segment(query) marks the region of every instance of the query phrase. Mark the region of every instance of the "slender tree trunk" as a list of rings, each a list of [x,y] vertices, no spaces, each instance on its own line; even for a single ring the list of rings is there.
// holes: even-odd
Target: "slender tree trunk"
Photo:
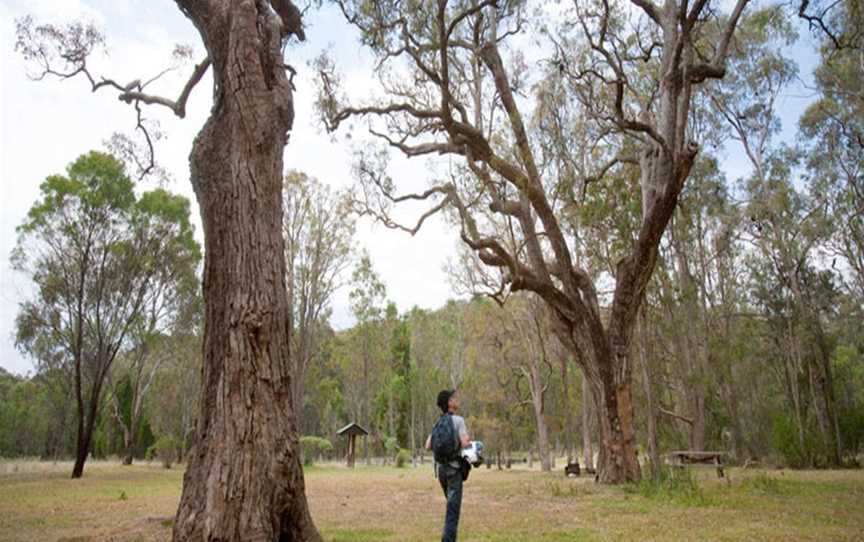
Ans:
[[[116,395],[112,400],[114,407],[114,419],[121,428],[123,436],[124,451],[122,464],[127,466],[133,464],[135,444],[135,436],[137,425],[137,417],[135,413],[136,409],[135,405],[133,404],[130,414],[130,422],[128,425],[121,414],[119,400]],[[132,403],[137,403],[137,394],[135,398]]]
[[[744,442],[740,418],[740,412],[738,406],[738,394],[736,382],[734,380],[734,372],[731,368],[726,371],[721,373],[724,377],[720,384],[720,390],[722,398],[728,409],[730,420],[732,452],[732,456],[737,462],[741,463],[745,458],[749,458],[751,455]]]
[[[363,354],[363,402],[361,414],[361,420],[367,430],[372,429],[369,423],[370,417],[369,390],[369,350],[368,329],[364,329]],[[366,466],[371,466],[371,457],[368,437],[363,439],[363,446]]]
[[[415,419],[415,405],[413,389],[413,382],[409,388],[410,396],[410,414],[411,418],[410,431],[410,442],[412,461],[412,467],[417,467],[417,456],[416,437],[415,430],[416,432]]]
[[[122,461],[123,465],[132,465],[134,457],[134,451],[135,445],[133,435],[132,437],[132,432],[125,428],[123,429],[124,435],[124,456]]]
[[[548,472],[552,469],[551,458],[551,453],[549,444],[548,429],[544,419],[542,422],[538,420],[538,430],[537,447],[540,458],[541,466],[541,471]],[[543,416],[541,413],[541,420]]]
[[[816,371],[816,384],[819,392],[820,406],[817,410],[821,411],[820,424],[824,426],[823,431],[827,455],[831,466],[838,467],[842,462],[842,446],[837,415],[832,372],[831,370],[830,349],[817,314],[813,316],[812,328],[816,335],[817,348]]]
[[[75,385],[76,387],[76,411],[77,415],[76,434],[76,458],[72,473],[72,478],[80,478],[83,473],[83,469],[89,447],[89,443],[85,442],[85,412],[81,387],[82,386],[80,374],[80,368],[76,367]]]
[[[697,298],[697,294],[689,267],[689,262],[685,254],[685,249],[678,238],[673,242],[677,264],[675,268],[679,291],[683,297],[679,306],[683,311],[682,329],[679,336],[685,373],[685,392],[689,406],[691,420],[689,440],[690,450],[703,451],[705,446],[706,417],[705,406],[705,385],[701,353],[697,345],[698,341],[697,334],[700,327],[697,325],[701,317]]]
[[[799,448],[802,454],[806,452],[805,439],[806,428],[802,410],[801,392],[798,380],[799,371],[803,367],[797,337],[794,333],[792,324],[791,310],[787,322],[787,332],[789,344],[789,354],[785,357],[787,358],[786,369],[786,377],[793,405],[793,412],[797,428],[797,432],[799,444]]]
[[[92,434],[92,423],[89,421],[85,423],[83,417],[79,419],[77,436],[76,441],[76,449],[75,462],[73,467],[72,478],[80,478],[83,474],[84,466],[89,454]]]
[[[547,472],[551,470],[551,456],[549,442],[548,427],[545,418],[545,391],[543,388],[543,384],[540,380],[540,371],[536,364],[531,369],[532,393],[532,404],[535,418],[537,433],[537,448],[540,459],[542,471]]]
[[[268,3],[245,0],[222,2],[221,10],[190,1],[178,2],[202,34],[212,62],[216,92],[210,117],[196,139],[190,159],[191,179],[200,207],[205,239],[203,372],[201,405],[195,448],[188,453],[189,462],[173,532],[175,541],[321,541],[307,507],[292,397],[290,353],[291,312],[288,303],[282,222],[282,194],[283,152],[293,120],[293,97],[283,66],[279,25]]]
[[[647,404],[647,430],[648,452],[653,480],[658,480],[660,476],[661,462],[658,443],[657,428],[657,409],[654,400],[651,373],[648,356],[647,318],[644,309],[640,311],[639,332],[640,341],[639,350],[639,358],[645,396]]]
[[[63,438],[65,433],[67,414],[67,408],[65,400],[59,407],[55,406],[52,426],[46,437],[43,459],[55,459],[59,457],[61,452]]]
[[[591,414],[594,401],[589,382],[583,371],[582,386],[582,440],[584,468],[594,470],[591,422]]]
[[[77,423],[76,440],[76,458],[71,477],[74,479],[79,478],[83,475],[83,470],[89,450],[89,436],[85,428],[85,409],[83,391],[82,364],[82,357],[81,350],[83,342],[83,317],[82,313],[83,293],[83,277],[82,284],[79,294],[79,302],[77,314],[77,338],[74,369],[74,390],[76,402]]]
[[[563,407],[565,419],[564,427],[563,443],[565,450],[567,464],[569,464],[575,459],[575,447],[574,443],[576,430],[575,425],[575,418],[570,402],[570,393],[569,380],[568,361],[566,356],[560,356],[560,365],[562,384]]]
[[[754,456],[745,441],[739,406],[739,394],[737,372],[737,360],[732,359],[721,365],[718,372],[721,376],[720,383],[720,390],[729,415],[732,435],[732,456],[739,464]],[[730,308],[734,306],[729,297],[731,266],[727,253],[723,252],[718,260],[717,283],[722,311],[722,320],[725,340],[729,340],[733,337],[732,314]],[[707,322],[705,332],[706,336],[711,332]],[[716,360],[709,359],[709,365]]]
[[[79,413],[75,463],[73,467],[72,478],[80,478],[83,474],[84,466],[90,451],[95,423],[98,412],[101,393],[101,386],[98,382],[94,387],[86,411],[83,408],[85,404],[81,400],[79,404]]]

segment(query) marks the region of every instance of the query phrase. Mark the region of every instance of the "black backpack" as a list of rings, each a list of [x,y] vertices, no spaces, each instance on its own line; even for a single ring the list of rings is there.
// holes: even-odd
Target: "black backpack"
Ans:
[[[460,446],[452,418],[450,413],[441,416],[433,427],[431,434],[431,445],[435,461],[442,464],[447,464],[460,458]]]

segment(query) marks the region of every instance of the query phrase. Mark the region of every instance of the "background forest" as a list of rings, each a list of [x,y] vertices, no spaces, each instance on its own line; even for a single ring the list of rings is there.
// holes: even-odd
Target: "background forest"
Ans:
[[[823,34],[813,103],[798,121],[798,135],[792,144],[779,141],[781,99],[799,70],[788,49],[799,37],[787,13],[777,6],[753,10],[742,21],[722,80],[710,81],[694,99],[690,122],[703,143],[662,241],[632,341],[633,398],[639,457],[645,468],[658,472],[662,453],[676,449],[727,451],[735,463],[759,462],[797,467],[857,465],[864,450],[864,149],[864,54],[860,5],[850,0],[827,21],[834,33]],[[291,322],[293,392],[306,461],[342,458],[346,448],[335,432],[353,420],[371,431],[360,450],[365,463],[421,461],[423,442],[438,413],[433,401],[440,388],[458,388],[472,438],[483,440],[492,463],[525,458],[547,470],[563,457],[593,467],[600,437],[597,409],[579,366],[556,336],[547,307],[533,292],[481,294],[489,279],[468,252],[448,267],[454,289],[463,296],[434,309],[416,307],[401,313],[391,301],[370,257],[354,245],[355,220],[370,213],[354,192],[339,193],[318,180],[294,170],[285,175],[283,228]],[[20,232],[12,265],[33,279],[38,292],[18,313],[16,345],[37,364],[33,375],[17,376],[0,369],[0,457],[73,458],[86,432],[94,457],[120,456],[127,463],[146,458],[182,461],[193,442],[201,385],[202,304],[198,290],[201,254],[189,228],[189,202],[164,190],[136,195],[119,158],[94,152],[71,163],[66,176],[49,177]],[[567,68],[553,62],[536,68],[523,95],[536,105],[526,123],[549,168],[561,173],[549,192],[560,202],[559,222],[578,231],[574,250],[598,287],[602,315],[606,318],[617,264],[637,239],[642,212],[638,169],[610,166],[594,179],[576,159],[595,135],[577,121],[582,111],[560,76]],[[330,300],[338,288],[348,289],[355,325],[345,330],[331,327]],[[721,161],[728,153],[747,156],[750,174],[730,179]],[[79,321],[94,321],[92,336],[75,336],[74,320],[65,320],[76,299]],[[82,275],[80,290],[69,279],[70,269]],[[85,237],[95,252],[81,250]]]

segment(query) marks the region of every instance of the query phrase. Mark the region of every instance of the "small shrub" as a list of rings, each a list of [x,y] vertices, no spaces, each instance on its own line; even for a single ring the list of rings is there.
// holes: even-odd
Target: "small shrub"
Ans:
[[[779,415],[774,418],[772,437],[774,449],[778,451],[784,463],[791,468],[804,468],[814,466],[818,455],[820,446],[817,438],[810,429],[805,429],[803,437],[803,447],[796,425],[790,416],[784,415]]]
[[[666,469],[662,470],[659,479],[643,478],[640,482],[624,485],[624,490],[629,493],[638,494],[646,498],[657,500],[666,501],[685,506],[692,506],[696,507],[710,505],[711,501],[704,493],[698,481],[693,475],[691,471],[685,468],[673,470]]]
[[[396,466],[399,468],[404,468],[411,459],[411,455],[409,450],[402,448],[400,448],[396,455]]]
[[[315,457],[317,454],[319,437],[313,436],[302,436],[300,439],[301,455],[303,464],[307,466],[314,464]]]
[[[125,491],[126,490],[121,490],[119,494],[119,500],[124,501],[128,500],[128,497]]]
[[[315,460],[319,458],[321,455],[332,451],[333,447],[332,443],[327,439],[315,436],[304,436],[300,438],[301,450],[301,455],[302,461],[305,466],[309,466],[313,465]]]
[[[178,444],[175,438],[165,435],[157,439],[155,443],[147,450],[145,457],[149,460],[158,459],[162,464],[164,468],[169,469],[176,460]]]

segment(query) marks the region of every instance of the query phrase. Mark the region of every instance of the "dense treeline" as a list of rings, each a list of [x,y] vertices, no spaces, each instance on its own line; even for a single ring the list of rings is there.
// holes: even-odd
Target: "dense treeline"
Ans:
[[[864,448],[864,135],[864,71],[860,7],[848,1],[826,21],[840,38],[825,38],[815,79],[818,96],[799,121],[797,139],[781,141],[779,109],[799,69],[787,51],[799,39],[780,7],[755,10],[742,19],[728,58],[725,76],[694,96],[687,129],[698,133],[701,143],[659,242],[618,371],[626,374],[640,461],[656,474],[664,452],[674,449],[723,450],[736,462],[763,461],[801,468],[855,464]],[[492,462],[525,455],[549,470],[561,456],[594,466],[610,413],[598,400],[595,376],[575,345],[562,342],[560,307],[497,273],[467,248],[450,268],[455,287],[467,296],[436,309],[397,311],[369,256],[352,252],[355,212],[371,214],[368,201],[346,198],[299,171],[285,176],[283,229],[290,310],[292,395],[306,454],[340,457],[345,450],[335,431],[353,420],[371,431],[360,452],[366,463],[422,457],[421,446],[437,414],[433,398],[441,388],[459,388],[472,436],[485,441]],[[68,177],[51,177],[23,227],[15,259],[20,270],[30,273],[40,293],[21,307],[18,346],[35,361],[36,374],[25,378],[0,372],[0,456],[71,457],[88,451],[98,457],[118,455],[128,462],[151,454],[182,459],[193,445],[201,390],[202,309],[196,281],[199,250],[188,228],[188,202],[160,190],[137,198],[118,161],[94,152],[71,165]],[[592,110],[581,100],[595,92],[560,60],[532,78],[536,106],[519,126],[535,144],[520,150],[556,174],[546,187],[561,234],[592,287],[600,325],[614,320],[614,277],[639,239],[647,204],[640,193],[643,173],[628,160],[595,145],[591,128],[576,121]],[[80,249],[83,230],[111,234],[98,249],[116,259],[116,272],[103,280],[97,267],[81,292],[65,283],[92,260],[57,257],[26,263],[28,256],[60,247],[67,256]],[[513,224],[490,214],[508,209],[506,186],[477,221],[521,257],[535,218],[515,237]],[[348,288],[355,326],[335,331],[329,323],[331,294],[339,287]],[[371,153],[356,171],[367,196],[385,184],[376,169],[384,159]],[[587,170],[572,157],[594,153],[613,160],[601,172]],[[743,178],[730,178],[723,163],[730,153],[745,158],[748,172]],[[113,299],[116,326],[98,327],[102,298]],[[177,236],[171,252],[161,253],[146,241]],[[459,189],[480,199],[467,169]],[[446,210],[454,223],[473,224],[459,208]],[[470,174],[483,181],[489,170],[472,161]],[[501,59],[487,54],[491,70],[502,69]],[[548,253],[551,247],[538,241],[537,252]],[[376,218],[388,221],[383,203]],[[463,237],[478,236],[463,224]],[[365,31],[375,36],[375,19]]]

